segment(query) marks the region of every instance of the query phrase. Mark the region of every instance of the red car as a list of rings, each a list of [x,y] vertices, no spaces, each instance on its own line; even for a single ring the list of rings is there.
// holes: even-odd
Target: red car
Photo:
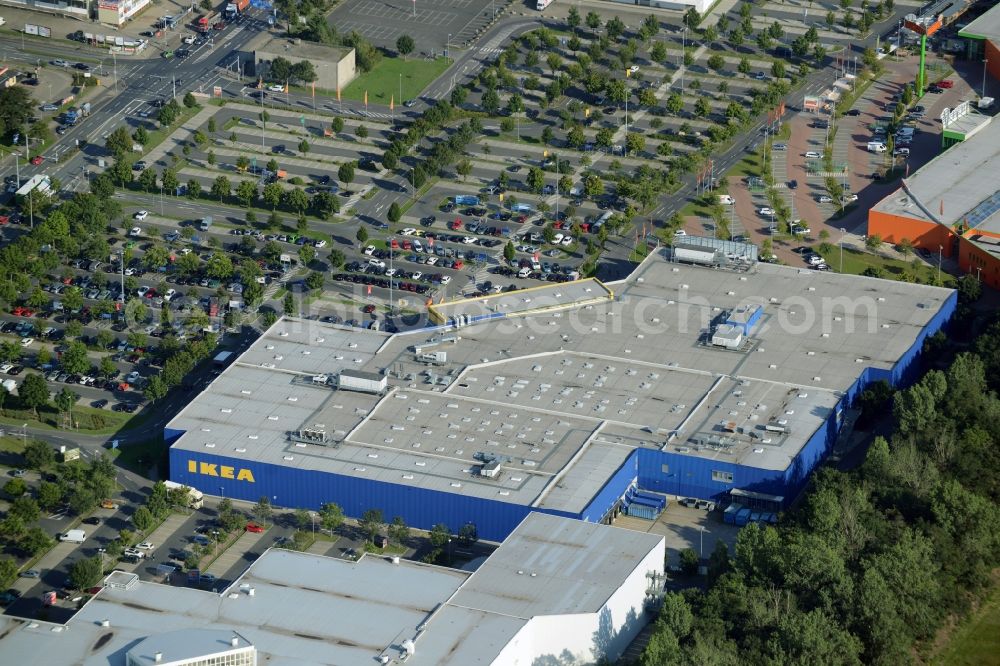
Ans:
[[[363,311],[366,314],[370,314],[376,311],[376,306],[372,304],[369,304],[364,306]]]
[[[946,79],[939,82],[937,85],[942,88],[953,88],[954,84],[955,83],[951,80]]]
[[[34,165],[39,165],[44,161],[45,157],[41,155],[37,155],[31,159],[31,164]]]
[[[226,22],[220,21],[214,24],[213,28],[218,31],[224,30],[226,26]]]
[[[261,526],[251,522],[246,525],[246,531],[256,533],[263,533],[265,529]]]
[[[10,216],[8,215],[0,215],[0,225],[4,225],[8,224],[10,220]]]

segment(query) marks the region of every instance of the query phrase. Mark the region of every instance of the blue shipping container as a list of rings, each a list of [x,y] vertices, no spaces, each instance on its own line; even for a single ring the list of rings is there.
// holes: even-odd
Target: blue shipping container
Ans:
[[[654,507],[638,504],[630,504],[627,511],[628,515],[631,516],[651,520],[655,520],[658,514],[658,513]]]

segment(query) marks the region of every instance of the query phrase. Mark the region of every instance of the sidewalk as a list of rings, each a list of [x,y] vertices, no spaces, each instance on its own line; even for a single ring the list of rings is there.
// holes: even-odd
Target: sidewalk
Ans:
[[[221,108],[208,103],[197,113],[175,130],[162,142],[142,157],[149,164],[157,164],[167,153],[180,153],[181,147],[187,140],[189,135],[198,129]],[[182,133],[185,129],[188,133]]]
[[[41,576],[45,577],[49,571],[59,566],[63,561],[67,557],[77,548],[83,548],[84,544],[79,544],[67,542],[56,542],[58,543],[31,567],[41,572]],[[10,587],[22,593],[25,593],[38,583],[38,579],[18,577]]]
[[[246,532],[241,536],[218,557],[203,573],[209,573],[221,578],[234,566],[244,559],[247,553],[253,550],[258,543],[273,539],[269,534],[269,529],[262,533]],[[246,562],[247,567],[251,562]]]

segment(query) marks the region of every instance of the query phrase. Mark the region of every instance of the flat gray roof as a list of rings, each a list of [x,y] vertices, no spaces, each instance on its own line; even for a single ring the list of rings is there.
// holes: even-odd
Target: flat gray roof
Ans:
[[[652,447],[767,469],[784,470],[866,367],[891,369],[952,291],[908,283],[761,264],[747,274],[669,263],[660,253],[646,260],[629,279],[606,287],[614,296],[580,306],[501,318],[452,330],[426,330],[395,336],[290,318],[280,320],[167,426],[185,432],[173,446],[179,448],[563,511],[580,512],[635,447]],[[739,351],[726,350],[709,344],[711,325],[745,305],[760,305],[763,314]],[[317,373],[332,375],[346,368],[388,375],[386,396],[342,391],[310,382]],[[327,431],[328,446],[289,440],[288,433],[305,427]],[[533,289],[532,301],[552,302],[564,297],[566,284]],[[446,351],[446,363],[425,363],[416,351]],[[501,472],[493,479],[478,475],[482,464],[499,459]],[[465,300],[462,313],[477,315],[491,304]],[[764,432],[765,424],[782,423],[784,433]]]
[[[1000,190],[1000,181],[996,176],[1000,171],[1000,123],[990,123],[969,140],[958,143],[941,153],[902,182],[902,187],[879,202],[872,210],[952,227],[966,218],[982,203]],[[995,210],[971,226],[1000,232],[1000,218]]]
[[[995,5],[970,23],[963,29],[959,33],[960,36],[978,39],[989,39],[995,42],[1000,42],[1000,5]]]
[[[661,536],[637,531],[612,528],[599,524],[568,520],[544,514],[532,513],[465,583],[449,602],[454,605],[525,619],[547,615],[568,615],[598,612],[637,567],[663,541]],[[607,537],[613,540],[613,547],[604,542]]]
[[[128,650],[128,656],[137,664],[149,664],[181,662],[207,655],[213,655],[252,647],[252,644],[234,630],[190,628],[153,635],[143,640],[136,646]],[[157,662],[156,653],[162,654],[162,661]]]
[[[491,663],[532,617],[597,612],[633,571],[655,559],[662,568],[663,537],[532,512],[475,574],[403,560],[396,565],[384,558],[366,555],[355,562],[277,549],[268,550],[223,594],[141,581],[124,590],[106,587],[64,626],[0,616],[0,651],[6,663],[99,666],[122,662],[125,651],[162,652],[164,662],[232,649],[229,640],[237,635],[240,648],[252,644],[258,651],[258,662],[281,666],[327,664],[350,666],[373,662],[382,653],[397,659],[406,640],[415,641],[415,654],[406,661],[414,666],[467,666]]]

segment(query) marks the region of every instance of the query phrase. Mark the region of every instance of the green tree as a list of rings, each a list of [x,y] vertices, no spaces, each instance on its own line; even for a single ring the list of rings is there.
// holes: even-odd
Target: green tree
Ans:
[[[401,208],[398,203],[394,201],[390,206],[388,211],[387,216],[390,222],[397,223],[401,219],[402,213]]]
[[[545,183],[544,172],[538,167],[530,167],[526,182],[531,191],[539,195],[542,191]]]
[[[183,103],[185,107],[189,108],[193,108],[197,106],[197,102],[195,97],[190,91],[184,95],[183,99]]]
[[[676,91],[672,91],[668,98],[665,105],[668,112],[672,115],[676,116],[680,114],[683,108],[683,97]]]
[[[489,87],[482,96],[481,105],[484,111],[491,116],[496,116],[500,108],[500,100],[499,95],[495,89]]]
[[[236,196],[245,207],[249,207],[256,199],[258,195],[257,185],[255,181],[244,180],[239,182],[236,189]]]
[[[12,584],[18,575],[18,566],[12,557],[8,556],[0,557],[0,587],[6,588]]]
[[[273,508],[269,499],[265,496],[261,496],[254,506],[251,509],[251,514],[260,522],[266,525],[272,519],[273,513]]]
[[[107,151],[117,159],[121,159],[132,150],[133,140],[126,126],[120,126],[111,132],[105,141],[105,147]]]
[[[378,509],[368,509],[358,521],[358,525],[365,534],[369,542],[374,542],[374,540],[384,525],[384,520],[382,511]]]
[[[415,45],[413,38],[409,35],[403,34],[396,41],[396,50],[404,60],[407,55],[413,52]]]
[[[396,516],[388,526],[387,530],[389,539],[400,545],[405,545],[410,536],[410,530],[402,517]]]
[[[101,557],[99,555],[91,557],[84,558],[77,561],[70,567],[69,574],[69,581],[74,589],[86,589],[95,586],[100,580],[103,575]]]
[[[723,57],[716,53],[709,57],[707,63],[710,68],[716,71],[721,71],[723,68],[725,63]]]
[[[77,394],[67,388],[63,387],[56,396],[54,402],[59,412],[64,414],[68,414],[76,403],[79,398]]]
[[[641,134],[629,132],[626,136],[626,151],[630,154],[635,154],[643,151],[645,147],[645,137]]]
[[[226,176],[220,175],[213,182],[211,190],[211,194],[219,199],[220,203],[224,198],[229,196],[231,192],[231,182]]]
[[[685,13],[683,17],[683,23],[690,31],[695,31],[701,21],[701,17],[698,11],[694,7],[690,7]]]
[[[52,447],[48,443],[38,440],[31,440],[25,446],[23,455],[27,466],[32,469],[42,470],[52,464],[55,460],[55,453]]]
[[[298,151],[304,155],[308,153],[310,149],[310,145],[307,140],[303,139],[298,145]]]
[[[15,498],[19,497],[28,491],[28,487],[25,481],[20,478],[14,478],[7,482],[3,487],[3,491],[9,496]]]
[[[336,531],[344,522],[344,513],[340,506],[331,502],[322,504],[319,511],[321,524],[323,529],[332,532]]]
[[[698,554],[693,548],[687,548],[680,551],[679,555],[681,568],[684,574],[689,576],[696,575],[700,561]]]
[[[135,511],[132,517],[132,521],[136,528],[140,533],[145,534],[152,528],[155,522],[155,518],[146,506],[139,506]]]
[[[737,69],[741,74],[747,75],[751,70],[751,66],[750,62],[748,58],[744,56],[740,60],[738,64]]]
[[[27,375],[18,390],[18,394],[21,402],[26,408],[31,409],[37,417],[38,408],[48,405],[49,401],[49,390],[46,380],[41,376],[33,373]]]
[[[138,180],[139,187],[146,192],[154,192],[157,187],[157,175],[155,170],[150,168],[151,169],[144,169],[140,174]]]
[[[338,179],[347,186],[354,180],[355,174],[355,166],[353,162],[346,162],[341,164],[338,170]]]

